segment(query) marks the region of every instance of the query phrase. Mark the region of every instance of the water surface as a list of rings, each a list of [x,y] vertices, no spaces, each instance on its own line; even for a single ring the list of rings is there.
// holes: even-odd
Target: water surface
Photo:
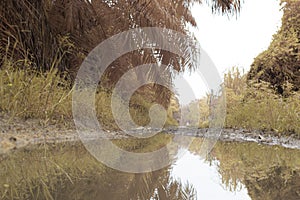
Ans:
[[[300,199],[300,151],[276,146],[266,146],[254,143],[218,142],[212,152],[206,158],[199,155],[202,139],[195,137],[192,145],[187,149],[182,149],[180,153],[184,152],[183,156],[175,160],[173,164],[163,169],[153,172],[137,174],[124,173],[107,167],[100,163],[89,154],[81,143],[70,143],[32,146],[25,149],[20,149],[7,155],[1,155],[0,160],[0,199],[60,199],[64,200],[83,199],[115,200],[138,199],[209,199],[236,200],[259,199],[288,199],[295,200]],[[150,141],[139,142],[124,139],[115,143],[122,143],[124,148],[133,150],[148,149],[147,145],[154,146]]]

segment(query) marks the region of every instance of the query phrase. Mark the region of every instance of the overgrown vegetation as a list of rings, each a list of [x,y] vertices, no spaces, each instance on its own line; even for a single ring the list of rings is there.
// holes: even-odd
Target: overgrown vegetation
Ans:
[[[18,65],[15,63],[5,62],[5,66],[0,71],[0,112],[8,113],[12,119],[15,117],[26,119],[34,118],[39,119],[41,124],[45,125],[53,123],[61,123],[72,127],[72,87],[70,90],[70,82],[62,77],[63,75],[58,73],[56,67],[46,72],[38,70],[24,69],[14,68],[13,66]],[[111,101],[112,95],[111,91],[99,88],[96,94],[96,110],[97,116],[102,126],[107,129],[118,129],[111,108]],[[131,99],[130,104],[135,106],[130,106],[130,112],[136,124],[141,125],[145,125],[149,123],[148,110],[153,105],[150,101],[146,101],[140,94],[135,93]],[[173,118],[170,111],[167,118],[166,125],[177,125]]]
[[[143,27],[156,27],[169,28],[191,36],[191,46],[193,42],[193,37],[186,27],[187,23],[196,26],[196,22],[191,14],[190,10],[193,3],[202,3],[198,0],[188,1],[183,0],[175,1],[155,1],[149,0],[137,1],[75,0],[71,1],[63,0],[4,0],[0,9],[0,63],[1,95],[0,110],[7,112],[13,117],[34,118],[41,118],[45,124],[49,121],[65,121],[71,117],[71,107],[70,94],[72,90],[72,85],[78,69],[85,56],[97,45],[113,35],[132,28]],[[114,85],[123,74],[131,68],[142,64],[160,62],[169,68],[164,70],[171,74],[171,70],[182,71],[191,68],[192,53],[185,58],[179,58],[169,52],[152,49],[140,49],[122,56],[110,65],[101,79],[100,90],[96,96],[98,116],[105,127],[116,127],[113,121],[112,113],[108,108],[110,104],[111,91]],[[136,123],[142,125],[147,124],[149,118],[145,117],[152,103],[161,103],[165,108],[169,107],[172,96],[171,92],[165,88],[157,85],[148,85],[137,91],[131,101],[132,106],[130,110]],[[214,12],[233,14],[240,10],[240,0],[231,1],[213,0],[210,4]],[[158,74],[151,68],[148,73],[141,76],[153,76]],[[168,117],[167,123],[173,124],[177,122]],[[187,52],[193,52],[192,46],[188,47],[191,51]],[[169,116],[173,114],[170,110]]]
[[[245,73],[237,68],[233,68],[226,73],[224,77],[224,85],[226,92],[226,118],[225,127],[232,128],[238,128],[255,129],[269,131],[273,131],[274,133],[300,136],[300,91],[299,93],[300,80],[300,1],[296,0],[282,0],[284,14],[282,20],[282,25],[279,31],[273,36],[273,40],[268,49],[256,57],[249,72]],[[200,127],[208,127],[211,113],[211,106],[209,102],[210,98],[210,94],[198,102],[200,113],[200,122],[193,118],[196,112],[193,108],[197,103],[193,103],[188,106],[190,113],[188,120],[194,123],[198,123]]]
[[[0,70],[0,110],[9,114],[13,117],[32,118],[40,118],[42,123],[70,121],[72,117],[71,102],[72,84],[74,76],[79,65],[90,50],[103,40],[121,31],[136,27],[151,26],[165,27],[189,34],[184,24],[189,23],[195,26],[195,22],[190,13],[190,5],[196,1],[191,1],[188,7],[183,6],[182,2],[152,1],[134,4],[129,2],[99,1],[76,1],[68,2],[63,0],[53,1],[44,0],[39,2],[26,0],[19,1],[5,1],[1,10],[0,16],[2,20],[0,24],[1,44],[0,52],[2,56]],[[226,127],[269,130],[281,133],[300,133],[299,126],[299,115],[300,103],[298,90],[299,82],[299,19],[299,1],[291,1],[285,0],[283,23],[282,27],[276,35],[268,50],[257,57],[250,71],[247,75],[235,68],[229,71],[224,78],[224,85],[226,89],[227,109]],[[111,89],[120,76],[132,67],[144,63],[157,61],[152,51],[148,52],[147,56],[143,56],[137,51],[123,56],[112,64],[101,81],[96,97],[96,109],[99,120],[105,128],[117,129],[111,109]],[[130,112],[135,122],[142,126],[149,123],[148,111],[153,103],[162,103],[168,110],[167,124],[176,126],[179,109],[175,98],[165,88],[149,84],[139,89],[130,100]],[[197,124],[201,127],[208,127],[211,114],[210,95],[197,102],[193,102],[188,108],[181,110],[191,124]],[[213,1],[212,8],[216,11],[227,12],[238,11],[240,7],[239,1],[220,1]],[[167,66],[174,55],[167,52],[159,52],[161,62]],[[172,64],[172,68],[178,71],[183,71],[191,66],[182,63],[177,59],[178,63]],[[163,15],[164,11],[159,8],[163,5],[175,11],[175,16]],[[195,118],[194,112],[201,110],[200,123]],[[83,7],[88,10],[85,14],[79,11]],[[24,8],[23,13],[16,12]],[[144,16],[140,15],[141,8]],[[12,16],[12,12],[18,13]],[[25,22],[19,24],[20,20]],[[131,13],[132,17],[128,18]]]
[[[246,84],[246,74],[241,73],[238,68],[234,68],[225,75],[226,100],[227,106],[226,127],[243,128],[250,129],[269,130],[286,134],[292,134],[296,133],[300,137],[300,92],[291,92],[289,96],[285,97],[278,95],[272,88],[269,83],[261,81],[260,83],[253,83],[249,85]]]
[[[247,74],[235,67],[232,67],[224,76],[224,86],[226,94],[226,111],[225,128],[242,128],[252,130],[272,131],[274,133],[278,135],[290,135],[292,134],[298,137],[300,136],[300,92],[290,92],[288,97],[279,95],[273,89],[270,83],[261,81],[260,83],[252,82],[251,83],[247,82]],[[185,119],[183,120],[191,125],[197,125],[203,128],[208,128],[210,120],[212,119],[212,111],[213,107],[210,102],[210,94],[207,94],[207,96],[197,101],[191,103],[183,109]],[[201,112],[199,117],[196,112]]]
[[[47,123],[47,121],[52,120],[63,122],[66,119],[71,119],[72,114],[71,105],[71,91],[69,88],[68,82],[63,78],[57,74],[57,69],[55,68],[50,69],[47,73],[37,70],[15,68],[19,64],[8,60],[6,60],[3,67],[0,70],[0,94],[1,98],[0,103],[0,110],[10,114],[11,117],[20,117],[25,119],[30,118],[36,118],[41,119],[41,122]]]
[[[281,95],[288,96],[293,91],[299,91],[300,87],[300,0],[282,0],[283,10],[284,12],[282,20],[282,25],[279,31],[273,36],[273,40],[270,45],[268,49],[260,54],[255,60],[251,67],[249,74],[247,76],[248,81],[254,81],[259,83],[264,81],[270,83],[270,85],[277,93]]]
[[[245,75],[241,74],[237,69],[229,72],[224,81],[227,92],[227,114],[226,125],[230,127],[241,127],[255,129],[272,130],[276,132],[290,134],[296,133],[300,137],[300,95],[299,91],[300,81],[300,0],[281,0],[283,12],[282,25],[279,31],[273,36],[273,40],[268,49],[256,57],[249,72]]]
[[[0,51],[1,57],[9,56],[14,61],[25,61],[31,63],[20,67],[25,68],[29,68],[45,70],[52,69],[52,64],[55,63],[55,68],[68,74],[67,78],[73,81],[80,64],[90,51],[103,41],[116,34],[132,28],[145,27],[154,27],[169,28],[179,32],[192,36],[189,42],[192,45],[194,41],[193,37],[185,25],[190,24],[196,27],[196,23],[190,11],[191,7],[194,3],[201,3],[200,0],[187,1],[183,0],[173,1],[164,0],[160,1],[145,0],[137,1],[95,0],[91,1],[85,0],[58,0],[54,1],[50,0],[4,0],[0,9],[0,34],[1,42]],[[138,65],[160,61],[169,73],[173,70],[182,71],[192,67],[191,65],[192,53],[188,55],[183,59],[169,52],[157,50],[154,48],[141,51],[141,49],[129,53],[114,61],[106,71],[101,81],[101,85],[107,89],[111,89],[119,78],[129,69]],[[240,0],[213,0],[210,2],[213,12],[230,13],[230,14],[240,11]],[[155,99],[160,103],[167,107],[171,94],[166,88],[154,85],[146,89],[153,92],[143,92],[144,99]],[[148,73],[142,76],[152,76],[156,74],[155,69],[150,69]],[[191,46],[187,46],[188,52],[192,52],[196,49]],[[188,41],[181,41],[184,44]],[[3,62],[1,58],[0,63]]]

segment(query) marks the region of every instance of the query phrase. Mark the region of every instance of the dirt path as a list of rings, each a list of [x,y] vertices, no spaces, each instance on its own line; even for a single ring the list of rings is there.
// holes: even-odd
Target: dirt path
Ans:
[[[78,141],[79,137],[73,124],[67,126],[60,124],[47,125],[47,126],[42,125],[39,120],[33,120],[11,119],[6,115],[0,113],[0,154],[6,153],[14,149],[21,148],[31,144],[64,142],[69,141]],[[290,148],[300,149],[300,139],[293,135],[286,137],[279,136],[278,133],[269,131],[265,132],[257,130],[253,131],[242,129],[223,129],[222,133],[219,140],[224,141],[253,142],[269,145],[279,145]],[[198,129],[196,132],[186,127],[175,130],[173,129],[166,130],[166,132],[175,134],[179,133],[182,135],[200,137],[208,137],[208,129]],[[128,137],[119,132],[110,132],[109,135],[113,139]]]

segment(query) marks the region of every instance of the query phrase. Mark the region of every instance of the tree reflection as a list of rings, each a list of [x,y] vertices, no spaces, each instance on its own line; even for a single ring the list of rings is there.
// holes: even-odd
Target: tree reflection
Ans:
[[[140,174],[133,174],[120,172],[109,168],[96,161],[80,144],[70,145],[63,145],[47,146],[29,151],[25,150],[20,150],[8,156],[2,157],[0,164],[0,192],[3,199],[62,199],[66,200],[71,199],[101,199],[105,200],[110,199],[149,199],[172,200],[195,199],[195,189],[190,185],[181,183],[170,176],[170,166],[157,171]]]
[[[300,150],[288,149],[277,146],[268,146],[255,143],[220,142],[218,142],[213,150],[206,159],[207,162],[213,163],[217,163],[218,171],[222,178],[221,181],[224,187],[231,191],[237,191],[241,189],[243,185],[247,188],[249,196],[253,199],[267,199],[300,199]],[[203,139],[197,137],[191,146],[190,150],[196,154],[200,155],[200,149]]]

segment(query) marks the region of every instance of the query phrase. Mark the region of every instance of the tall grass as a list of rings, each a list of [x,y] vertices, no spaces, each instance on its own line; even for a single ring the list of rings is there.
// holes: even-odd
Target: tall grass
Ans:
[[[279,135],[283,133],[286,134],[296,134],[300,137],[300,93],[293,92],[292,91],[288,97],[281,96],[275,93],[275,92],[267,82],[252,82],[247,85],[245,74],[241,73],[237,68],[234,68],[225,75],[224,83],[226,88],[227,111],[226,124],[227,127],[252,129],[269,130],[277,132]]]
[[[251,130],[255,130],[272,131],[280,135],[282,134],[289,135],[293,134],[300,137],[300,93],[292,91],[292,86],[287,86],[286,90],[290,95],[278,95],[269,83],[261,81],[262,82],[247,82],[247,74],[235,67],[232,67],[224,76],[224,84],[226,92],[226,113],[225,128],[243,128]],[[194,113],[200,111],[200,119],[198,123],[200,128],[207,128],[209,123],[210,117],[209,119],[210,114],[209,95],[208,95],[197,102],[199,105],[199,109],[191,109],[195,106],[195,102],[188,106],[192,116],[196,114]],[[190,120],[193,117],[189,117]]]
[[[74,47],[68,35],[62,36],[57,36],[57,45],[50,42],[43,44],[53,44],[52,47],[56,49],[53,54],[46,56],[43,61],[33,59],[32,50],[27,49],[23,45],[27,42],[34,46],[34,39],[29,37],[21,38],[22,32],[21,27],[15,26],[16,29],[14,33],[9,30],[5,31],[2,25],[0,29],[1,34],[6,34],[7,41],[1,39],[2,45],[0,48],[1,59],[0,64],[0,111],[8,113],[11,118],[18,117],[26,119],[33,118],[40,119],[40,123],[47,124],[50,122],[65,122],[72,117],[71,106],[71,95],[72,91],[71,86],[70,75],[67,71],[63,72],[60,66],[64,65],[66,57]],[[35,51],[40,53],[39,55],[44,53],[45,48],[36,47]],[[47,65],[46,67],[45,61],[47,59]],[[15,37],[16,34],[21,37]]]
[[[66,125],[72,125],[72,96],[73,88],[71,87],[72,83],[66,78],[64,73],[58,72],[58,70],[55,66],[48,71],[43,71],[27,67],[23,68],[18,65],[24,65],[24,61],[13,62],[12,59],[6,59],[0,68],[0,111],[9,114],[12,120],[15,117],[26,119],[39,119],[42,124],[46,125],[50,123],[62,123]],[[111,106],[112,91],[100,87],[97,91],[95,99],[97,116],[102,126],[107,129],[118,129],[113,116]],[[149,110],[153,104],[153,102],[149,102],[145,97],[138,93],[136,93],[131,97],[129,110],[132,118],[135,123],[141,126],[147,125],[150,121],[149,114]],[[170,113],[167,118],[166,125],[177,124]]]
[[[1,98],[0,103],[0,110],[10,114],[11,117],[20,117],[25,119],[32,118],[36,118],[40,119],[44,122],[48,122],[50,120],[63,120],[66,118],[71,118],[71,95],[72,89],[69,88],[70,84],[63,77],[63,75],[59,74],[56,68],[52,68],[46,72],[35,70],[31,70],[30,68],[24,69],[17,68],[18,63],[10,60],[6,60],[0,70],[0,94]]]
[[[40,120],[44,124],[53,123],[59,123],[70,124],[72,121],[72,89],[71,84],[68,80],[64,78],[64,74],[58,72],[57,68],[53,67],[47,72],[32,69],[28,67],[23,68],[18,66],[26,64],[26,61],[14,61],[7,58],[0,68],[0,111],[7,113],[12,117],[20,117],[24,119],[35,118]],[[246,78],[245,74],[236,68],[232,68],[224,77],[224,83],[226,90],[227,113],[225,126],[228,128],[240,128],[264,130],[277,132],[279,134],[295,134],[300,136],[300,93],[292,92],[287,97],[276,94],[272,88],[265,82],[247,84]],[[96,110],[99,121],[107,129],[118,129],[111,110],[111,91],[107,91],[103,89],[99,89],[96,98]],[[137,92],[131,99],[130,104],[130,112],[133,119],[137,124],[143,126],[149,123],[149,110],[153,103],[149,102]],[[201,119],[199,123],[201,127],[207,127],[209,119],[209,106],[207,102],[209,96],[199,101],[201,111],[200,115]],[[168,116],[166,125],[177,125],[173,113],[168,110]],[[169,108],[175,107],[172,103]]]

